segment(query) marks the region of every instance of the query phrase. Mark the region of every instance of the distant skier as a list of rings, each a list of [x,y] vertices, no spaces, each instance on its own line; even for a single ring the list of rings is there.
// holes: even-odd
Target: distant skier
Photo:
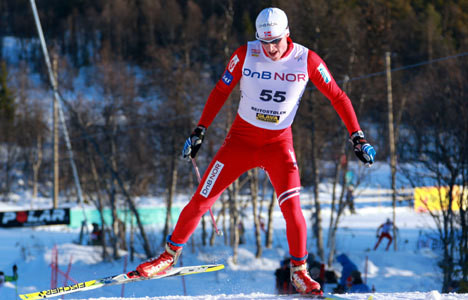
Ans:
[[[376,244],[375,243],[374,252],[378,247],[383,238],[385,238],[389,239],[386,249],[387,252],[392,241],[393,239],[390,233],[393,229],[393,225],[397,230],[397,228],[389,218],[387,218],[386,222],[380,225],[377,229],[377,233],[376,233],[378,240]]]
[[[253,168],[260,167],[266,171],[278,196],[278,202],[286,223],[286,232],[291,260],[291,281],[300,293],[319,293],[320,285],[311,278],[307,270],[307,229],[299,198],[301,187],[299,172],[294,150],[291,126],[307,84],[310,80],[330,101],[336,111],[346,125],[354,151],[358,158],[369,166],[374,163],[375,150],[367,141],[360,127],[351,102],[347,95],[339,88],[322,59],[314,52],[301,45],[294,43],[289,36],[289,29],[287,16],[280,8],[266,8],[260,12],[256,20],[256,40],[240,47],[233,53],[226,69],[209,96],[197,126],[185,143],[183,153],[184,158],[194,158],[201,147],[206,131],[239,81],[241,96],[237,115],[223,144],[211,162],[190,202],[183,209],[173,232],[167,239],[166,251],[158,257],[141,264],[136,269],[143,276],[150,276],[163,272],[175,264],[184,245],[195,230],[202,216],[213,204],[227,187],[242,174]]]

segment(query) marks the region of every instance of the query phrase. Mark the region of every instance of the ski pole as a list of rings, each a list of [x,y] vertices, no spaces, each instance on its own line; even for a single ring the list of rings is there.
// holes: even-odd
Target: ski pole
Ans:
[[[222,236],[223,234],[223,232],[218,229],[218,228],[212,211],[210,207],[209,210],[213,226],[214,226],[215,231],[218,236]],[[200,185],[201,181],[201,178],[200,173],[194,158],[191,158],[192,164],[195,170],[196,175],[197,175],[198,182]]]

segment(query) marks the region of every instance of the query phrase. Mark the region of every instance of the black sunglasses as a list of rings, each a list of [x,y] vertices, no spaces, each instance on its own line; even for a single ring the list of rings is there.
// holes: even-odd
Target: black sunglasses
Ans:
[[[265,41],[261,40],[261,43],[265,45],[269,44],[273,44],[277,45],[282,39],[284,37],[282,37],[269,41]]]

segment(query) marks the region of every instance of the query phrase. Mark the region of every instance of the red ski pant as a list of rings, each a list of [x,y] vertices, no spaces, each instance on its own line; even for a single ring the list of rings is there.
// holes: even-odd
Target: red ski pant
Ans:
[[[300,179],[294,151],[291,128],[279,130],[268,130],[253,126],[237,116],[223,144],[211,162],[190,202],[183,209],[169,241],[179,246],[185,244],[198,225],[202,216],[214,203],[225,189],[241,175],[252,168],[259,167],[265,170],[278,196],[278,202],[286,223],[286,231],[291,257],[296,260],[304,260],[307,256],[306,242],[307,238],[307,229],[305,220],[301,209],[299,196],[300,190]]]
[[[388,250],[390,245],[391,245],[392,241],[392,236],[388,233],[385,232],[380,235],[378,240],[374,248],[375,251],[378,247],[380,243],[384,237],[388,239],[389,239],[386,249],[387,250]]]

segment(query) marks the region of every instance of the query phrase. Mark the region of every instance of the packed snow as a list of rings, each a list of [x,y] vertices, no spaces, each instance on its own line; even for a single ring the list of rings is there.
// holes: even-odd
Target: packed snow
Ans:
[[[356,214],[351,214],[347,209],[342,219],[337,235],[337,254],[344,253],[357,265],[369,287],[373,287],[376,292],[367,294],[345,294],[340,296],[350,299],[423,299],[427,300],[450,299],[468,299],[468,294],[441,294],[441,272],[437,265],[440,259],[440,251],[431,239],[435,234],[435,224],[429,215],[415,212],[408,202],[401,202],[396,209],[396,224],[399,229],[397,239],[398,251],[393,251],[393,244],[388,251],[384,251],[387,241],[383,240],[377,252],[372,250],[376,241],[376,228],[388,218],[393,217],[389,197],[364,195],[379,195],[377,187],[369,185],[356,194]],[[224,237],[216,237],[214,247],[201,245],[201,232],[199,228],[185,247],[181,260],[183,266],[211,263],[223,263],[227,268],[216,272],[132,283],[124,286],[103,287],[95,290],[75,293],[56,298],[100,300],[133,299],[143,300],[196,299],[302,299],[297,296],[276,295],[274,271],[280,266],[280,262],[288,253],[284,221],[277,207],[274,214],[274,243],[271,249],[264,249],[262,258],[256,259],[251,215],[245,215],[246,243],[239,246],[238,264],[233,264],[231,247],[224,245]],[[0,270],[11,276],[11,269],[14,264],[18,265],[19,278],[17,282],[6,282],[0,288],[0,300],[18,299],[19,294],[49,289],[51,284],[51,262],[54,245],[58,250],[58,261],[60,270],[65,273],[70,264],[70,281],[59,275],[58,286],[73,283],[71,279],[78,282],[105,277],[134,269],[145,258],[141,249],[134,261],[130,261],[126,252],[121,252],[119,259],[112,262],[103,262],[101,258],[102,248],[98,246],[80,245],[73,243],[78,239],[79,229],[60,225],[45,227],[0,229]],[[0,211],[30,209],[33,202],[36,208],[49,206],[50,199],[38,198],[32,200],[27,192],[12,198],[11,203],[0,202]],[[161,251],[161,225],[148,226],[148,235],[155,250]],[[304,215],[310,227],[310,208],[308,190],[303,190]],[[329,205],[323,204],[323,218],[324,238],[327,234],[330,211]],[[159,205],[163,200],[159,198],[146,197],[138,200],[146,206]],[[332,268],[339,274],[342,266],[334,261]],[[315,251],[309,228],[309,248],[311,252]],[[187,200],[187,196],[181,196],[177,205],[182,206]],[[326,284],[325,291],[332,292],[334,284]],[[323,186],[321,195],[326,198],[328,186]]]

